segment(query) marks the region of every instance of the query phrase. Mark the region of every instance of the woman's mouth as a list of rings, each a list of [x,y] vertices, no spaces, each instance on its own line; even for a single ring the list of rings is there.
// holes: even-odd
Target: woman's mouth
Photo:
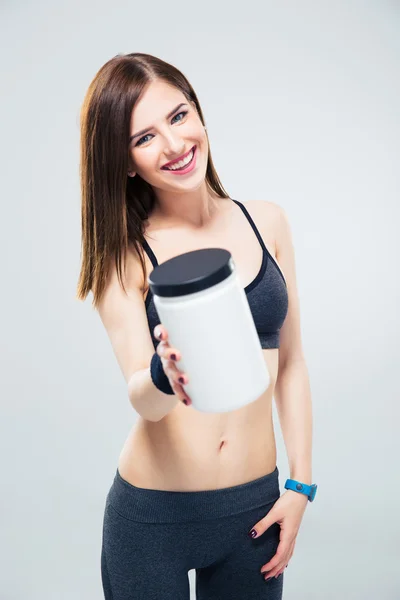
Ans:
[[[171,173],[180,174],[185,174],[193,170],[196,164],[197,150],[197,146],[194,146],[189,153],[185,159],[176,163],[170,167],[161,167],[161,169],[167,171]]]

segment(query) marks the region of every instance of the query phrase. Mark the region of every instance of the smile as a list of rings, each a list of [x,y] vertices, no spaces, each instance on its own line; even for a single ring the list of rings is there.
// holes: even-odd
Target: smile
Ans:
[[[179,174],[184,174],[188,172],[194,168],[196,162],[195,158],[197,153],[197,146],[194,146],[186,156],[185,158],[180,161],[175,162],[169,167],[165,166],[160,169]]]

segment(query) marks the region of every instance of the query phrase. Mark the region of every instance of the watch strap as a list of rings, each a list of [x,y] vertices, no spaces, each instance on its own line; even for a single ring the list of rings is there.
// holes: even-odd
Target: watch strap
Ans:
[[[292,479],[287,479],[284,486],[285,488],[296,492],[301,493],[307,496],[310,502],[314,500],[316,493],[317,489],[317,485],[313,484],[309,485]]]

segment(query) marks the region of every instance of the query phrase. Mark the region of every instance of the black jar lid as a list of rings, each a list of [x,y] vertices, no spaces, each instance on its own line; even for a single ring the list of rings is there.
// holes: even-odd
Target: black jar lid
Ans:
[[[166,261],[155,267],[148,277],[148,283],[153,294],[164,297],[176,297],[205,290],[221,282],[229,277],[235,268],[230,251],[220,248],[206,248],[181,254]]]

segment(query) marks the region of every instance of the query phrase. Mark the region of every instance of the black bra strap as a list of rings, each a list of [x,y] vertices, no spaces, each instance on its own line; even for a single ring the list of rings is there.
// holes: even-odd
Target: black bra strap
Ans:
[[[268,249],[267,249],[262,237],[259,232],[252,218],[244,205],[240,202],[232,198],[233,202],[240,206],[243,212],[250,224],[258,239],[261,246],[266,253],[269,254]]]
[[[145,250],[149,257],[152,263],[153,267],[154,267],[158,266],[158,262],[156,257],[148,243],[146,239],[145,238],[143,245],[144,250]]]
[[[253,220],[244,205],[238,201],[232,199],[235,203],[239,205],[242,209],[254,231],[263,249],[269,258],[275,266],[277,271],[281,277],[287,287],[286,280],[282,272],[280,267],[279,267],[275,258],[269,251],[264,242]]]

